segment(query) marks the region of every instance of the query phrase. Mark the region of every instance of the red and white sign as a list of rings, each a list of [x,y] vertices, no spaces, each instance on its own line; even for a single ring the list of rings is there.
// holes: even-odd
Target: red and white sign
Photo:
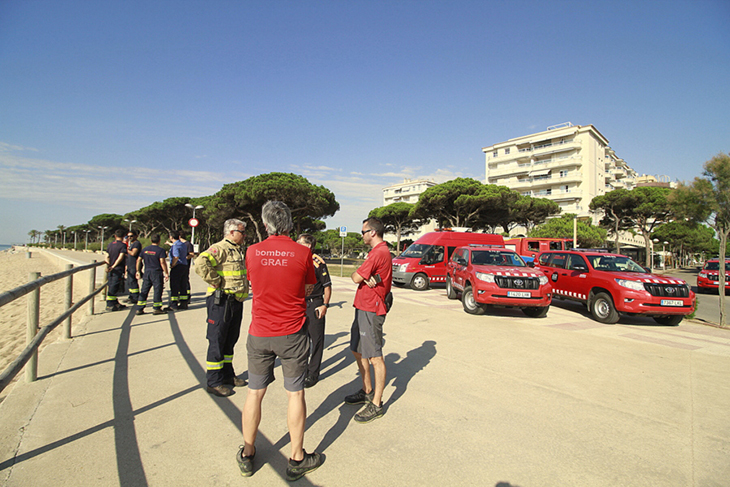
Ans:
[[[195,218],[191,218],[189,221],[189,226],[195,228],[193,227],[197,227],[199,224],[199,220]]]

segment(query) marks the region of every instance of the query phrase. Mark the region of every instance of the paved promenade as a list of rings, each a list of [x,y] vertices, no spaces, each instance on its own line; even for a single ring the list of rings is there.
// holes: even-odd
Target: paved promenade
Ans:
[[[308,415],[305,448],[325,453],[325,465],[295,484],[325,486],[399,485],[496,486],[728,486],[730,474],[730,332],[690,321],[669,329],[644,318],[623,319],[616,325],[599,325],[580,306],[564,303],[554,305],[545,319],[528,319],[518,310],[496,310],[485,316],[466,315],[458,301],[447,301],[443,288],[421,292],[395,288],[395,305],[385,324],[387,377],[385,417],[363,426],[352,421],[358,407],[343,405],[342,397],[360,388],[357,369],[347,347],[355,285],[346,278],[334,277],[333,307],[328,311],[322,381],[307,391]],[[234,457],[241,440],[241,411],[246,395],[245,387],[229,398],[213,397],[205,392],[205,314],[203,282],[193,272],[191,309],[166,316],[135,316],[132,311],[101,313],[103,301],[97,300],[97,315],[74,327],[74,339],[50,344],[39,357],[39,381],[28,385],[22,378],[0,406],[0,486],[262,486],[287,485],[284,475],[290,446],[286,426],[286,400],[280,368],[265,398],[253,478],[241,478]],[[250,321],[250,304],[245,303],[244,334],[237,347],[233,367],[246,378],[245,331]],[[99,255],[68,253],[81,263]]]

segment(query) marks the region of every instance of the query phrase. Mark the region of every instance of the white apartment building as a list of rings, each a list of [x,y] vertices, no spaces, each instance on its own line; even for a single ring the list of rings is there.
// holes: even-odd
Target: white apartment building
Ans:
[[[402,183],[397,183],[383,188],[383,206],[398,202],[403,202],[411,204],[416,204],[421,194],[431,187],[436,185],[435,181],[428,179],[409,179],[405,178]],[[403,237],[404,238],[415,240],[424,234],[434,230],[437,226],[433,219],[427,224],[422,226],[417,233]],[[392,243],[395,243],[395,235],[391,234],[386,234],[385,239]]]
[[[603,215],[589,211],[589,204],[594,197],[619,188],[632,189],[636,186],[637,173],[622,160],[609,145],[608,139],[592,125],[576,126],[569,122],[549,127],[545,131],[515,138],[483,148],[486,158],[486,183],[503,185],[529,196],[546,198],[555,201],[561,208],[563,213],[573,213],[597,225]],[[622,240],[627,244],[642,245],[643,241],[627,234]]]

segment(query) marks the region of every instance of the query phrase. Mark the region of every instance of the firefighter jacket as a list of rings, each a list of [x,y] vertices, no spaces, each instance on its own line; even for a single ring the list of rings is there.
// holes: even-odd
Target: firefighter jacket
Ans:
[[[245,265],[243,248],[225,239],[214,244],[207,250],[201,253],[195,260],[195,270],[209,285],[206,296],[212,294],[217,287],[223,289],[226,294],[233,295],[237,301],[244,301],[248,296],[249,287]]]

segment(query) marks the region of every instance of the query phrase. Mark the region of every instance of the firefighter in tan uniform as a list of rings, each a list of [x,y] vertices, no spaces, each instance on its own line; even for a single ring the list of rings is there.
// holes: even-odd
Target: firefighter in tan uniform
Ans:
[[[243,302],[248,296],[248,286],[243,249],[241,245],[244,239],[245,222],[235,219],[229,219],[224,224],[224,239],[214,244],[207,250],[201,253],[195,261],[195,270],[208,284],[206,299],[207,309],[207,337],[209,344],[207,355],[207,392],[222,397],[233,395],[233,386],[244,386],[248,383],[235,375],[232,363],[235,345],[239,337],[243,311]]]

